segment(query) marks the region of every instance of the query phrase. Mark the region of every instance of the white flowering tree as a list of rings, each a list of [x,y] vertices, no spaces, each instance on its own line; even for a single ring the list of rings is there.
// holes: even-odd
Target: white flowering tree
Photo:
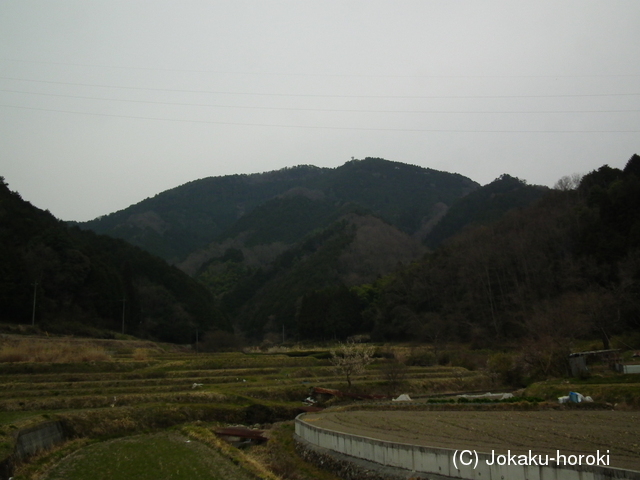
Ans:
[[[349,390],[351,389],[353,377],[364,372],[367,365],[373,362],[373,355],[376,349],[372,346],[358,344],[352,341],[344,343],[339,343],[338,347],[330,350],[331,358],[330,360],[335,373],[345,377],[347,381]]]

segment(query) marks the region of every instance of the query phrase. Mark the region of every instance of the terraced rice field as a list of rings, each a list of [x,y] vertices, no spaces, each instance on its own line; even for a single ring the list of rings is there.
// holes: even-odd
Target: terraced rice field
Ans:
[[[269,401],[299,404],[307,395],[311,386],[342,388],[341,379],[334,374],[328,361],[310,357],[291,357],[284,355],[245,354],[237,352],[213,354],[156,354],[145,360],[135,360],[129,355],[115,355],[113,361],[74,364],[32,363],[0,363],[0,424],[3,412],[111,408],[116,407],[163,403],[181,404],[227,402],[236,404]],[[452,382],[474,385],[480,377],[478,373],[447,367],[412,367],[408,374],[414,388],[427,390],[445,388]],[[384,390],[384,375],[374,367],[354,380],[361,385],[367,384],[380,391]]]
[[[230,395],[247,390],[247,386],[276,382],[276,378],[283,376],[282,370],[289,362],[287,357],[276,359],[248,359],[241,355],[227,355],[206,357],[184,356],[180,361],[160,356],[148,361],[133,361],[121,358],[113,362],[73,365],[32,364],[32,373],[20,373],[27,369],[25,364],[0,364],[0,411],[51,410],[83,408],[100,408],[137,405],[144,403],[197,403],[220,402],[228,400]],[[282,367],[277,369],[263,369],[262,364],[278,362]],[[300,363],[310,363],[305,359]],[[235,363],[238,367],[230,368]]]
[[[498,454],[512,453],[525,454],[530,450],[535,454],[546,454],[555,455],[558,450],[564,455],[579,454],[594,454],[598,449],[601,453],[610,450],[610,466],[623,469],[640,470],[640,411],[547,410],[543,411],[404,411],[362,411],[330,412],[306,415],[304,420],[315,426],[341,432],[396,442],[461,450],[466,449],[490,453],[493,449]]]
[[[0,363],[0,463],[9,458],[15,445],[16,432],[52,420],[60,420],[73,436],[94,441],[158,431],[186,423],[210,426],[229,423],[251,425],[294,419],[313,385],[334,389],[346,389],[346,381],[334,373],[328,359],[299,352],[293,354],[168,352],[151,345],[143,351],[133,343],[111,341],[105,349],[108,353],[106,361],[56,363],[17,361]],[[423,393],[474,389],[488,380],[483,375],[459,367],[408,367],[404,386],[412,393]],[[105,448],[127,448],[128,443],[100,442],[104,447],[84,447],[74,456],[75,460],[49,478],[74,478],[70,471],[86,472],[84,458],[92,458]],[[385,393],[387,386],[381,361],[370,365],[364,374],[353,379],[355,386],[368,392]],[[37,338],[36,343],[45,347],[48,340]],[[78,343],[90,341],[78,339]]]

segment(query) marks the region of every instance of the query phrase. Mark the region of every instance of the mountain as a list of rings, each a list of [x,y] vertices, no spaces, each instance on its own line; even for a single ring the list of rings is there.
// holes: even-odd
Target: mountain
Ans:
[[[80,227],[126,240],[173,263],[182,263],[193,253],[210,247],[211,242],[221,243],[246,230],[246,224],[257,221],[256,217],[243,219],[247,215],[270,200],[280,199],[280,208],[297,219],[295,210],[304,211],[303,198],[308,199],[307,206],[320,210],[310,212],[301,225],[298,221],[286,223],[281,216],[270,227],[271,233],[262,228],[247,239],[249,246],[271,241],[277,236],[282,243],[289,245],[314,228],[322,228],[346,204],[354,204],[368,211],[408,234],[414,234],[437,213],[436,205],[449,206],[456,200],[477,188],[478,184],[463,176],[376,158],[369,158],[362,160],[353,160],[337,168],[322,168],[306,165],[259,174],[212,177],[191,182],[159,194],[123,210],[79,225]],[[267,208],[279,208],[275,203]]]
[[[192,275],[210,261],[224,255],[229,248],[242,250],[245,265],[252,267],[264,266],[274,260],[278,255],[294,245],[313,231],[322,230],[338,219],[350,213],[366,214],[371,212],[356,204],[329,201],[325,198],[311,197],[297,189],[293,189],[284,195],[279,196],[267,201],[239,219],[215,241],[203,248],[191,253],[184,261],[176,265],[184,271]]]
[[[352,212],[344,215],[324,229],[316,230],[260,267],[248,267],[241,250],[228,250],[225,255],[211,262],[201,270],[196,277],[219,294],[224,309],[235,322],[236,328],[251,338],[267,338],[276,335],[279,339],[283,328],[290,337],[319,339],[340,338],[365,330],[359,311],[361,301],[351,287],[370,282],[422,256],[426,250],[419,241],[373,215],[360,212]]]
[[[640,348],[640,177],[640,156],[634,155],[623,170],[604,166],[584,176],[576,188],[550,190],[527,206],[510,210],[495,221],[464,229],[423,258],[394,272],[383,281],[367,286],[368,303],[360,310],[364,322],[369,325],[374,339],[421,340],[436,344],[453,340],[467,342],[481,348],[501,342],[519,345],[519,360],[511,366],[529,377],[565,374],[567,358],[579,339],[600,340],[602,348],[609,349],[614,335],[629,348]],[[477,195],[488,197],[480,188],[459,203],[470,201]],[[503,179],[499,182],[510,184],[518,188],[514,179]],[[481,219],[484,210],[473,214]]]
[[[0,189],[0,300],[4,320],[23,322],[30,317],[35,281],[38,295],[36,322],[61,329],[65,323],[118,330],[124,309],[128,333],[175,341],[189,341],[194,330],[231,330],[252,340],[279,341],[284,338],[324,340],[368,332],[378,340],[418,340],[438,344],[455,339],[482,348],[497,342],[517,342],[522,351],[516,366],[531,375],[560,373],[575,340],[598,336],[606,349],[612,335],[623,335],[627,344],[640,348],[640,157],[634,155],[623,170],[603,166],[579,179],[564,182],[553,190],[531,185],[505,174],[483,188],[463,177],[379,159],[355,160],[333,170],[304,166],[261,174],[204,179],[177,188],[86,225],[96,225],[148,248],[164,252],[176,266],[124,241],[66,225],[24,201],[3,182]]]
[[[523,208],[529,205],[550,191],[546,186],[529,185],[523,180],[504,174],[491,183],[481,187],[456,201],[446,212],[439,222],[426,234],[425,243],[432,248],[439,246],[443,241],[470,226],[487,225],[498,220],[508,211],[517,208]]]
[[[197,328],[201,331],[230,328],[216,308],[214,299],[207,289],[175,267],[170,266],[163,260],[121,240],[68,226],[45,211],[40,210],[24,200],[1,179],[0,184],[0,314],[3,322],[31,323],[35,296],[35,321],[42,328],[53,332],[95,334],[105,330],[121,331],[124,323],[125,333],[174,342],[190,342]]]

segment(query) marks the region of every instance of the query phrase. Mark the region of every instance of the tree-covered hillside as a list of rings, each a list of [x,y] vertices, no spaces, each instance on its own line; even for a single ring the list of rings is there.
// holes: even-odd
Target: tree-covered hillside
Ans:
[[[605,166],[584,176],[580,182],[560,182],[555,190],[530,187],[507,175],[460,202],[463,220],[453,230],[459,232],[428,254],[415,247],[419,242],[366,212],[352,213],[323,229],[309,233],[304,239],[260,264],[246,262],[252,248],[230,248],[203,266],[197,277],[213,288],[238,331],[253,339],[277,341],[283,337],[301,339],[330,339],[365,333],[379,340],[407,340],[429,342],[436,346],[451,341],[466,341],[478,347],[517,342],[530,374],[560,373],[569,352],[578,339],[598,339],[605,349],[613,335],[624,333],[636,349],[640,346],[640,157],[634,155],[623,171]],[[459,230],[471,217],[477,223]],[[463,205],[475,197],[478,204]]]
[[[268,265],[279,254],[292,247],[310,233],[324,229],[342,217],[350,213],[364,214],[369,213],[367,209],[351,202],[331,201],[319,195],[297,189],[293,189],[283,195],[267,201],[242,217],[207,247],[194,251],[182,262],[176,265],[182,270],[192,275],[224,254],[229,248],[242,250],[244,263],[248,267],[262,267]]]
[[[216,309],[212,295],[201,285],[176,268],[166,264],[163,260],[125,242],[74,227],[70,228],[47,212],[39,210],[23,200],[18,193],[10,191],[3,178],[0,184],[0,314],[3,322],[32,323],[34,296],[35,295],[35,323],[50,331],[88,332],[91,327],[121,332],[124,315],[125,333],[175,342],[190,342],[197,327],[202,331],[216,328],[229,329]]]
[[[506,174],[504,174],[489,184],[481,187],[466,196],[459,199],[451,206],[443,217],[426,236],[425,242],[429,247],[434,248],[448,238],[470,226],[487,225],[494,222],[511,209],[526,207],[549,191],[547,187],[529,185],[524,181]]]
[[[130,230],[133,240],[185,255],[180,270],[126,242],[65,225],[22,200],[2,183],[0,199],[0,259],[2,312],[6,320],[25,322],[30,319],[35,281],[38,285],[36,322],[54,325],[66,322],[119,330],[124,303],[127,332],[174,341],[189,341],[194,330],[231,329],[253,341],[291,339],[342,339],[355,334],[370,334],[378,340],[418,340],[438,345],[449,340],[466,341],[480,347],[501,342],[518,342],[530,372],[551,373],[579,338],[598,338],[606,349],[613,334],[636,333],[635,348],[640,348],[640,157],[634,155],[623,170],[603,166],[581,178],[560,179],[555,190],[532,186],[507,174],[481,189],[463,177],[377,159],[350,162],[334,170],[306,166],[263,174],[206,179],[174,189],[97,222],[114,232]]]
[[[324,201],[326,206],[345,203],[354,203],[366,209],[407,233],[412,234],[433,216],[435,204],[451,205],[454,201],[477,188],[478,184],[463,176],[375,158],[353,160],[336,169],[301,166],[261,174],[224,176],[198,180],[159,194],[121,211],[81,224],[82,228],[124,239],[174,263],[183,262],[188,255],[220,239],[222,235],[232,235],[234,223],[267,201],[279,196],[286,198],[291,195],[315,201]],[[289,231],[283,236],[292,241],[297,241],[307,228],[300,229],[296,223],[281,226]],[[309,215],[306,224],[313,223],[315,215]],[[322,223],[312,228],[323,228]]]
[[[585,176],[577,189],[553,190],[529,207],[511,211],[492,224],[468,229],[443,244],[438,250],[380,282],[367,287],[371,300],[361,313],[371,325],[374,337],[380,339],[416,339],[437,343],[453,340],[469,341],[479,346],[517,339],[522,345],[524,356],[530,367],[546,374],[563,362],[574,341],[580,338],[600,338],[602,347],[608,348],[611,335],[630,332],[636,349],[640,346],[640,158],[636,155],[631,158],[623,171],[605,166]]]
[[[370,159],[364,162],[351,162],[339,169],[343,180],[332,178],[332,193],[325,193],[322,189],[296,188],[265,202],[243,216],[206,248],[195,251],[179,266],[203,283],[220,299],[237,330],[253,339],[281,335],[283,327],[292,336],[303,339],[341,338],[356,333],[369,333],[376,323],[363,315],[371,299],[366,292],[374,291],[370,287],[358,288],[417,259],[426,251],[419,243],[426,230],[424,221],[406,227],[413,233],[412,237],[371,214],[375,209],[398,221],[415,217],[396,209],[400,205],[415,211],[427,204],[434,210],[432,202],[439,199],[446,213],[427,238],[441,241],[474,224],[492,224],[507,211],[528,205],[548,191],[545,187],[528,186],[525,182],[507,175],[458,199],[428,198],[432,190],[422,191],[422,205],[418,193],[406,191],[403,201],[389,202],[376,192],[385,190],[382,184],[399,182],[395,189],[400,190],[405,179],[389,161]],[[355,175],[375,178],[354,194],[345,187]],[[392,167],[385,178],[379,175],[380,167]],[[413,175],[425,175],[420,169],[412,169]],[[450,209],[441,200],[454,201]],[[351,198],[347,203],[334,197]],[[409,207],[411,197],[418,199]],[[452,180],[446,174],[442,180]],[[400,309],[392,315],[402,315]]]
[[[257,339],[281,334],[283,327],[290,337],[323,339],[344,337],[367,329],[362,324],[358,307],[361,303],[357,295],[349,290],[353,286],[374,281],[378,276],[391,272],[400,264],[411,262],[425,252],[418,241],[372,215],[350,213],[323,229],[312,233],[261,267],[253,268],[247,265],[241,250],[231,249],[201,270],[197,277],[219,295],[224,309],[234,321],[236,328],[250,338]],[[310,307],[319,296],[327,300],[320,310]]]

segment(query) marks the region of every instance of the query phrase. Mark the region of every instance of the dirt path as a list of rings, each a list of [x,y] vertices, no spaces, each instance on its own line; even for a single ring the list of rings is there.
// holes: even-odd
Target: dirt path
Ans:
[[[503,411],[499,412],[441,411],[404,412],[398,411],[349,411],[306,415],[305,421],[316,426],[342,432],[396,442],[454,449],[470,449],[490,453],[493,449],[498,454],[506,453],[527,454],[531,450],[533,454],[555,454],[559,450],[562,455],[604,453],[610,450],[610,467],[640,470],[640,412],[602,411],[541,411],[531,412]]]

